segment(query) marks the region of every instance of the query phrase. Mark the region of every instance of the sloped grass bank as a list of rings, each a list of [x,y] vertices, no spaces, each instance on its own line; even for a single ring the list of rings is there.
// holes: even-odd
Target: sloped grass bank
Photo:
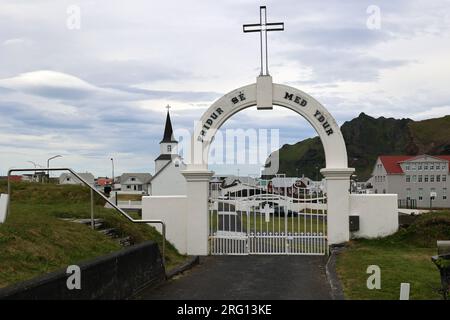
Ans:
[[[51,272],[83,260],[89,259],[121,249],[120,245],[114,240],[95,231],[84,225],[62,220],[60,218],[90,218],[90,193],[88,188],[77,186],[29,183],[13,183],[12,190],[11,214],[5,223],[0,225],[0,288],[21,281],[26,280],[43,273]],[[133,224],[114,210],[103,208],[104,200],[96,196],[95,201],[95,218],[104,219],[108,227],[117,228],[125,235],[129,235],[136,244],[148,240],[156,241],[161,249],[162,237],[153,227],[142,224]],[[170,269],[186,260],[185,256],[179,254],[171,244],[166,242],[166,268]],[[6,181],[0,181],[0,193],[4,193],[6,189]]]
[[[399,300],[400,283],[407,282],[411,284],[410,299],[442,299],[437,290],[440,286],[440,278],[438,270],[431,260],[431,255],[437,255],[436,240],[450,239],[450,212],[443,211],[424,214],[408,227],[400,230],[394,235],[382,239],[366,240],[357,240],[351,241],[346,249],[337,258],[337,271],[344,288],[344,293],[347,299],[380,299]],[[381,289],[368,290],[366,283],[367,279],[370,275],[366,272],[368,265],[378,265],[381,270]]]

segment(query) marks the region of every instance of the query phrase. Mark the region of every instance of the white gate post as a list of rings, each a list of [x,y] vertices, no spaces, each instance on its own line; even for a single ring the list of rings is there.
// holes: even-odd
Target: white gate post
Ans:
[[[354,170],[353,168],[325,168],[320,171],[325,176],[326,182],[327,204],[327,231],[328,245],[337,244],[349,241],[350,234],[349,227],[349,212],[350,208],[349,204],[350,194],[349,196],[350,182],[350,177]]]
[[[203,169],[205,170],[193,170],[189,169],[181,171],[186,179],[187,205],[186,235],[187,251],[187,255],[208,255],[209,219],[208,205],[209,189],[209,182],[214,172]]]

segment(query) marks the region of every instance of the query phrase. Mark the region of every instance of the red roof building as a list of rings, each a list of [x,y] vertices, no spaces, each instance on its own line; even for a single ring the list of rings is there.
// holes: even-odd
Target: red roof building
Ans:
[[[111,185],[112,183],[112,179],[108,178],[99,177],[96,181],[96,183],[98,186],[102,186]]]
[[[22,178],[24,178],[20,175],[10,175],[9,177],[9,181],[14,182],[18,182],[22,181]]]
[[[450,199],[449,195],[450,191],[450,155],[438,155],[434,156],[424,154],[416,156],[398,155],[382,155],[378,157],[373,170],[371,179],[369,181],[372,185],[375,193],[385,193],[398,194],[399,204],[405,203],[409,206],[421,208],[450,208]]]
[[[383,156],[379,156],[379,159],[383,165],[385,169],[388,174],[404,174],[404,172],[400,164],[408,160],[409,161],[416,159],[419,159],[428,155],[412,156],[400,155],[396,156],[386,155],[381,155]],[[435,158],[443,160],[450,161],[450,155],[440,155],[438,156],[429,156],[427,157]]]

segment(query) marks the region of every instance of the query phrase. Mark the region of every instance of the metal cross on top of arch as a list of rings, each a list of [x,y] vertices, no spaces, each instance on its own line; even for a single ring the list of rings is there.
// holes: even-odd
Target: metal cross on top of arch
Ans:
[[[272,31],[284,31],[284,22],[267,23],[267,17],[266,6],[260,6],[260,24],[243,24],[243,33],[252,32],[260,32],[261,57],[261,71],[260,75],[262,76],[269,75],[268,66],[268,59],[267,36],[267,32]]]

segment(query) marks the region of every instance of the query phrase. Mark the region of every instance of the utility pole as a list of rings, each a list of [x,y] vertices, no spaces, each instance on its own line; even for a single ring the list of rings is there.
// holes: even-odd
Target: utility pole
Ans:
[[[62,155],[58,155],[51,157],[48,159],[47,160],[47,168],[50,168],[50,160],[57,158],[62,157]],[[49,184],[50,180],[50,170],[48,170],[47,173],[48,177],[48,181],[47,181]]]

